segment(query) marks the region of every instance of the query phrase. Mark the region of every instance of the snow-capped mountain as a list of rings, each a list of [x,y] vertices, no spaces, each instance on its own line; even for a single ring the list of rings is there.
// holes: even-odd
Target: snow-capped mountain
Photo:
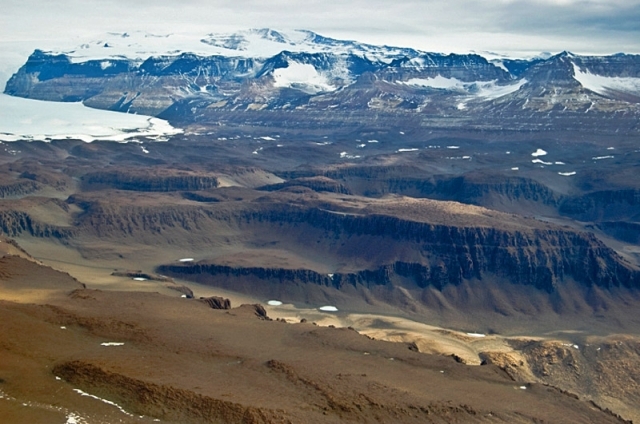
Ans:
[[[172,120],[215,121],[220,114],[231,113],[241,120],[240,112],[255,113],[259,111],[307,111],[333,113],[337,110],[413,115],[427,119],[453,117],[456,124],[462,119],[469,125],[494,127],[516,121],[516,126],[555,115],[572,118],[576,127],[585,126],[585,114],[615,114],[633,129],[640,112],[640,56],[619,54],[610,56],[580,56],[565,52],[553,56],[528,59],[486,58],[477,54],[439,54],[398,47],[378,46],[324,37],[309,31],[278,32],[268,28],[223,35],[209,34],[200,38],[177,35],[155,36],[143,33],[112,34],[74,48],[49,51],[36,50],[7,84],[5,92],[15,96],[56,101],[81,101],[92,107],[162,116]]]

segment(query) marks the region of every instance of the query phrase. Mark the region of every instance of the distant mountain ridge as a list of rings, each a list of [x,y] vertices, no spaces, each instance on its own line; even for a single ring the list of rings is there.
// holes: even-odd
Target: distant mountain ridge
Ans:
[[[53,101],[81,101],[90,107],[159,116],[176,121],[207,123],[224,119],[231,122],[247,118],[239,112],[306,112],[335,115],[334,110],[350,110],[366,116],[368,112],[396,115],[407,114],[438,121],[435,126],[505,126],[514,129],[539,129],[558,122],[548,122],[550,116],[570,119],[563,127],[589,127],[595,116],[613,116],[616,131],[637,131],[637,118],[640,114],[640,55],[581,56],[565,52],[547,58],[489,60],[477,54],[447,54],[423,52],[416,49],[373,45],[324,37],[309,31],[278,32],[268,28],[225,35],[208,34],[195,45],[171,38],[113,33],[110,38],[58,53],[36,50],[7,83],[5,93],[16,96]],[[282,121],[282,117],[271,116],[274,123]]]

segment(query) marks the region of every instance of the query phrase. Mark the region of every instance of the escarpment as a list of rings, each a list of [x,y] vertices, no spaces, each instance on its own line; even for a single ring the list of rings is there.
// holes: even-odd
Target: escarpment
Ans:
[[[0,230],[6,235],[10,237],[15,237],[21,235],[29,235],[42,238],[51,238],[62,239],[71,237],[77,232],[72,228],[53,225],[41,222],[33,218],[29,213],[21,211],[4,211],[0,210]]]
[[[559,196],[547,187],[533,180],[517,177],[497,177],[493,179],[487,177],[480,180],[466,176],[449,178],[442,177],[425,179],[398,178],[385,181],[385,191],[393,193],[417,197],[426,197],[441,200],[451,200],[471,204],[486,205],[491,203],[491,198],[501,196],[511,202],[525,201],[538,202],[544,205],[556,206]]]
[[[351,194],[350,189],[343,184],[325,177],[311,177],[307,178],[300,178],[291,180],[281,183],[263,186],[258,188],[259,190],[270,191],[277,191],[286,188],[298,186],[310,188],[315,191],[324,192],[330,192],[342,194]]]
[[[0,184],[0,198],[6,198],[22,196],[30,194],[36,192],[40,187],[38,183],[34,181],[18,181],[6,184]]]
[[[640,222],[633,222],[607,221],[605,222],[601,222],[597,224],[598,228],[607,234],[615,238],[628,243],[636,244],[640,244]]]
[[[556,208],[563,197],[545,185],[533,179],[495,174],[472,173],[458,176],[444,175],[434,175],[415,166],[344,167],[328,171],[316,171],[340,183],[353,193],[368,196],[380,196],[391,193],[419,198],[427,198],[487,206],[495,204],[500,197],[509,202],[533,202]],[[295,181],[312,179],[315,171],[299,171],[284,174]]]
[[[566,199],[560,204],[559,211],[563,214],[584,221],[592,221],[626,219],[636,221],[640,221],[640,189],[626,189],[624,190],[610,190],[593,192],[581,196],[571,197]]]
[[[156,192],[204,190],[217,187],[218,185],[218,179],[213,176],[191,175],[156,175],[145,173],[127,173],[119,172],[105,171],[86,174],[82,178],[83,183],[87,189],[91,189],[110,188],[123,190]]]
[[[509,230],[468,226],[460,227],[411,221],[389,216],[375,215],[358,216],[324,211],[320,209],[310,209],[305,211],[276,212],[244,215],[244,219],[249,223],[266,223],[290,226],[288,231],[305,232],[299,225],[321,228],[328,239],[337,238],[341,240],[367,236],[379,249],[385,249],[385,240],[394,240],[409,244],[415,253],[413,261],[394,261],[377,268],[348,272],[335,271],[331,276],[310,270],[255,267],[233,267],[206,263],[166,265],[160,267],[160,272],[176,275],[208,274],[212,276],[224,275],[239,278],[251,276],[261,280],[292,284],[307,283],[340,289],[347,285],[368,287],[395,284],[404,277],[420,288],[433,287],[440,290],[447,286],[459,286],[466,280],[481,280],[492,277],[504,278],[514,284],[531,286],[549,293],[553,291],[566,280],[571,279],[587,287],[594,286],[605,288],[617,287],[640,288],[640,273],[622,261],[615,252],[604,245],[591,234],[571,231],[556,228]],[[345,252],[341,259],[349,259],[349,253]]]

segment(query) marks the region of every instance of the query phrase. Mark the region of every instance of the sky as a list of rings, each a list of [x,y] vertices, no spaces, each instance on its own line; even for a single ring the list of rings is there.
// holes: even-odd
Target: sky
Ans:
[[[533,56],[542,52],[556,53],[565,50],[580,54],[640,53],[640,0],[338,0],[274,0],[267,2],[255,0],[99,0],[2,0],[2,12],[0,16],[0,79],[36,47],[46,50],[65,42],[92,38],[104,32],[123,32],[141,30],[157,33],[221,33],[250,28],[308,29],[326,36],[372,43],[411,47],[433,52],[492,52],[517,57]]]

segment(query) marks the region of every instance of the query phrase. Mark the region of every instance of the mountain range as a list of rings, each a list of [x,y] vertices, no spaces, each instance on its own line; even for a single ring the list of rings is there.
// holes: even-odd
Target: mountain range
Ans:
[[[36,50],[6,84],[5,94],[49,101],[81,102],[95,108],[150,115],[187,123],[240,122],[254,121],[261,125],[306,126],[319,119],[349,127],[364,119],[411,118],[439,128],[458,128],[531,130],[564,129],[635,133],[640,112],[640,55],[582,56],[568,52],[528,59],[486,58],[477,54],[453,54],[431,53],[408,48],[378,46],[328,38],[309,31],[278,32],[268,28],[223,35],[209,34],[197,40],[184,40],[171,35],[162,37],[142,33],[110,34],[103,39],[60,51]]]

